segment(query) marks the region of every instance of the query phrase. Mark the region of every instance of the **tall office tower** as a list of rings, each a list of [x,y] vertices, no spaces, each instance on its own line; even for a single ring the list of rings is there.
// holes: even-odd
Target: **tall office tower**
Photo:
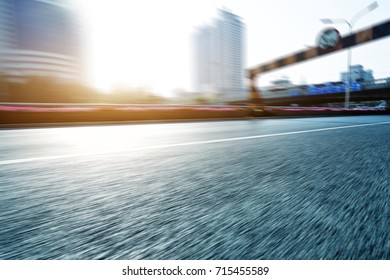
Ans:
[[[0,72],[8,76],[16,78],[22,78],[28,76],[41,76],[50,77],[62,81],[79,82],[83,80],[83,72],[81,49],[81,35],[79,22],[76,13],[67,4],[67,0],[0,0]]]
[[[196,92],[207,93],[217,93],[219,101],[224,102],[224,101],[241,100],[247,98],[245,78],[245,26],[238,16],[224,10],[219,10],[219,17],[215,19],[212,25],[200,27],[194,37],[194,84]]]

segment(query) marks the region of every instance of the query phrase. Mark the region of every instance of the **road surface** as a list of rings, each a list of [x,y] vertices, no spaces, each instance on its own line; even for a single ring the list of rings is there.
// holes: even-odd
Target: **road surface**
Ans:
[[[277,259],[281,260],[334,259],[390,259],[390,116],[300,118],[158,124],[96,126],[0,130],[0,259]]]

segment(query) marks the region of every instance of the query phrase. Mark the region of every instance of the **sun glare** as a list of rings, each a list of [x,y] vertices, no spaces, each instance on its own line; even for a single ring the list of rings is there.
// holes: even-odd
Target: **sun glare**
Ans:
[[[102,90],[109,90],[118,85],[136,88],[146,88],[160,94],[169,95],[169,91],[175,88],[184,87],[189,84],[190,36],[191,31],[187,25],[181,26],[176,22],[182,22],[185,15],[172,13],[172,9],[159,1],[152,1],[153,4],[151,8],[151,1],[136,1],[138,2],[117,0],[107,1],[95,1],[83,0],[77,4],[85,20],[87,28],[86,33],[86,47],[89,64],[89,74],[91,83],[96,87]]]

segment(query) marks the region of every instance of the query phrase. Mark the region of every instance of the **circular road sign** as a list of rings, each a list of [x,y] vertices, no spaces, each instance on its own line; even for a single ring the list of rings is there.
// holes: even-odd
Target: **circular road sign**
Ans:
[[[338,47],[341,41],[341,37],[339,32],[337,29],[333,28],[328,28],[324,30],[323,30],[318,37],[318,44],[321,49],[330,49]]]

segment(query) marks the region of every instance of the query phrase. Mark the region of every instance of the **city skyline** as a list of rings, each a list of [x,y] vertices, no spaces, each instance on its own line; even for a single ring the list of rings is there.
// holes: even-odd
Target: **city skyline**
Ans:
[[[247,67],[257,65],[305,48],[305,45],[313,46],[320,31],[330,26],[320,22],[319,18],[343,18],[350,20],[353,16],[372,2],[363,0],[353,1],[285,1],[261,1],[245,0],[241,1],[217,0],[204,2],[200,1],[180,1],[168,0],[161,3],[157,1],[98,1],[83,0],[77,4],[86,23],[88,38],[89,82],[98,88],[107,89],[120,85],[149,88],[158,93],[165,94],[178,88],[191,90],[191,37],[197,26],[208,23],[210,18],[215,17],[216,9],[224,7],[241,17],[247,28]],[[346,70],[346,52],[342,51],[313,61],[281,69],[262,76],[258,84],[262,86],[275,79],[286,76],[295,83],[316,83],[339,80],[340,73]],[[363,45],[352,49],[352,64],[360,64],[369,69],[373,70],[377,78],[390,77],[390,70],[388,66],[390,42],[389,37],[376,42]],[[358,20],[354,27],[354,31],[373,25],[388,19],[389,1],[377,1],[380,7]],[[347,25],[337,24],[332,26],[338,29],[343,36],[348,32]]]

